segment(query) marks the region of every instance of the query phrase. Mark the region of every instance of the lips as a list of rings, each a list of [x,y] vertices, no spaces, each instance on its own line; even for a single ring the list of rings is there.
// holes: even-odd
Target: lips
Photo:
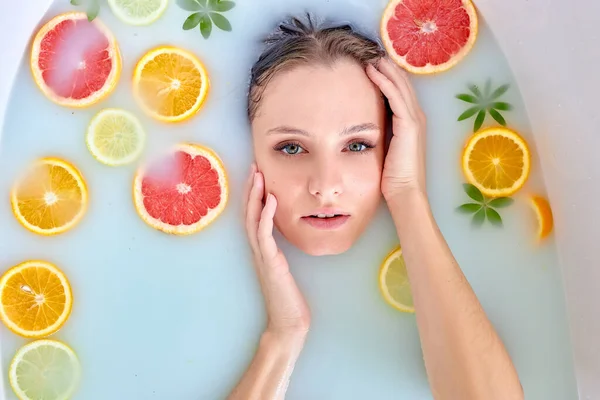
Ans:
[[[350,217],[350,215],[346,213],[339,210],[331,209],[321,209],[323,210],[318,210],[311,214],[301,218],[302,221],[317,229],[332,230],[340,227],[346,223]]]

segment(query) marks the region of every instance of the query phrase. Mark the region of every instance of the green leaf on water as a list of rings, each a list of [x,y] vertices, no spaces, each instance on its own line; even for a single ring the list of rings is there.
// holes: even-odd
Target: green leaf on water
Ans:
[[[491,88],[491,79],[487,79],[486,84],[485,82],[484,94],[485,98],[488,98],[490,94]]]
[[[513,108],[511,104],[504,102],[495,102],[491,104],[490,107],[497,110],[505,111],[509,111]]]
[[[511,84],[506,84],[499,87],[491,94],[490,98],[491,100],[495,100],[496,99],[502,95],[509,89],[510,85]]]
[[[98,15],[100,10],[100,5],[98,0],[91,0],[89,4],[87,10],[87,15],[88,19],[90,22],[94,20]]]
[[[483,224],[484,220],[485,222],[486,212],[483,208],[473,215],[472,221],[472,225],[475,227],[479,227]]]
[[[468,109],[464,112],[458,117],[458,121],[462,121],[471,117],[479,111],[480,111],[480,107],[479,106],[475,106]]]
[[[457,208],[457,211],[462,213],[471,214],[478,212],[482,207],[482,205],[481,204],[471,203],[466,203]]]
[[[474,85],[470,85],[469,88],[475,95],[476,97],[481,98],[483,97],[482,94],[477,85],[473,84]]]
[[[476,132],[480,129],[483,123],[485,118],[486,112],[485,110],[481,110],[478,114],[475,120],[474,125],[473,131]]]
[[[218,1],[213,9],[213,11],[221,12],[225,12],[230,10],[234,8],[236,4],[232,1]]]
[[[513,204],[514,202],[515,201],[511,198],[507,197],[503,197],[499,198],[496,198],[492,200],[488,203],[489,206],[497,208],[502,208],[507,207]]]
[[[187,11],[200,11],[206,8],[207,5],[206,0],[177,0],[177,5],[181,8]]]
[[[494,109],[490,109],[489,112],[492,117],[500,124],[504,126],[506,126],[506,121],[502,115],[497,111]]]
[[[502,219],[498,212],[491,208],[487,208],[485,212],[486,212],[487,219],[495,226],[502,227],[503,225]]]
[[[457,97],[456,98],[466,102],[476,104],[478,103],[478,99],[472,95],[468,94],[459,94],[455,96]]]
[[[219,13],[212,12],[211,11],[210,16],[214,24],[220,29],[224,31],[230,32],[232,29],[232,27],[228,19]]]
[[[463,183],[463,188],[466,194],[471,198],[476,201],[481,203],[484,201],[484,197],[480,190],[472,184],[466,183],[464,185]]]
[[[201,19],[199,25],[202,36],[206,39],[210,37],[212,30],[212,23],[210,17],[206,14],[204,14]]]
[[[203,16],[207,14],[200,12],[196,12],[198,13],[191,14],[185,21],[183,25],[183,29],[185,30],[189,30],[193,29],[198,25],[199,25],[201,21]]]

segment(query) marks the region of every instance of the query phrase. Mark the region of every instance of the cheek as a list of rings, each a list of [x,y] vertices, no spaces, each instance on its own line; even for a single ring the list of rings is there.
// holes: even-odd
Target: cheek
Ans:
[[[368,159],[363,160],[363,162],[355,162],[352,166],[352,179],[348,180],[351,183],[349,188],[345,188],[361,197],[368,198],[379,197],[380,193],[381,181],[383,166],[383,152],[378,152]]]
[[[258,168],[263,174],[265,181],[265,194],[271,193],[277,198],[278,204],[276,217],[285,215],[293,209],[306,186],[305,179],[302,169],[289,164],[289,160],[286,160],[275,154],[268,154],[260,159],[257,155],[257,162]]]

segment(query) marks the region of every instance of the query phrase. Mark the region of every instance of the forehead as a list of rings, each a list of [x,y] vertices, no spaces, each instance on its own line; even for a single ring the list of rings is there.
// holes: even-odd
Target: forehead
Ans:
[[[384,108],[382,96],[376,86],[370,81],[363,68],[358,63],[348,60],[340,60],[330,65],[314,64],[297,66],[277,74],[268,84],[263,94],[253,126],[255,130],[260,131],[279,125],[290,125],[308,130],[341,129],[349,125],[372,122],[376,124]]]

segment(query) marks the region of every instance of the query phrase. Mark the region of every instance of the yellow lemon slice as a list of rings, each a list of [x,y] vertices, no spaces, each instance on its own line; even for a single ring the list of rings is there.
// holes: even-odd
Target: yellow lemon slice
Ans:
[[[399,247],[395,249],[386,257],[381,266],[379,276],[379,287],[382,294],[387,303],[393,307],[403,312],[414,313],[414,305],[405,263],[402,254],[402,249]]]

